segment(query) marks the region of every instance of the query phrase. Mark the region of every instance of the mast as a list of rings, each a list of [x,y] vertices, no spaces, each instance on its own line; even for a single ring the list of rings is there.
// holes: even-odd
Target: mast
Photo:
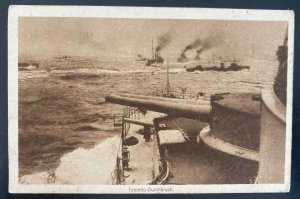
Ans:
[[[154,60],[154,53],[153,40],[153,35],[152,37],[152,60]]]
[[[167,61],[167,82],[165,90],[167,98],[168,97],[172,96],[170,94],[170,90],[172,89],[170,89],[169,74],[169,64]]]

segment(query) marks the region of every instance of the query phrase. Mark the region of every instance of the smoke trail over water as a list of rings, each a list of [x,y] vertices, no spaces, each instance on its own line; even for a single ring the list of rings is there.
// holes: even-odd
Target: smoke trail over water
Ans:
[[[181,54],[181,58],[185,59],[187,58],[185,54],[188,50],[191,50],[196,48],[200,46],[201,44],[202,46],[202,42],[201,39],[198,38],[196,39],[191,43],[184,48]]]
[[[208,37],[203,39],[197,38],[191,43],[186,46],[182,51],[179,59],[187,59],[185,53],[190,50],[197,49],[196,52],[196,59],[198,59],[200,58],[200,54],[204,51],[212,48],[215,47],[220,44],[220,37]]]
[[[156,48],[155,47],[155,52],[157,53],[161,51],[161,50],[169,45],[172,39],[171,34],[168,32],[163,35],[159,37],[158,38],[158,44]]]

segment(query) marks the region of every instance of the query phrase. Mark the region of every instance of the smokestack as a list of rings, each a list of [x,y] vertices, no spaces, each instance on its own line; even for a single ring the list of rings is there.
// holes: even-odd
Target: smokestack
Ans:
[[[196,52],[195,60],[196,59],[200,59],[200,55],[204,50],[204,48],[203,47],[199,48]]]

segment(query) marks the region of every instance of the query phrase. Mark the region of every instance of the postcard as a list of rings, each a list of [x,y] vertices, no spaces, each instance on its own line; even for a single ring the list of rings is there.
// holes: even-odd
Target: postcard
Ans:
[[[290,187],[291,155],[294,31],[294,12],[289,10],[267,10],[233,9],[125,7],[88,6],[10,6],[8,21],[8,55],[9,189],[11,193],[125,193],[143,194],[204,193],[235,193],[288,192]]]

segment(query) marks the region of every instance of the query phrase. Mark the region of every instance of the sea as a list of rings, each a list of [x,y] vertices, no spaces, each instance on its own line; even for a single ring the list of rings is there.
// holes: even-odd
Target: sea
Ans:
[[[227,67],[232,61],[223,59],[190,61],[179,63],[174,59],[168,59],[165,63],[152,66],[145,66],[145,62],[137,60],[133,57],[121,57],[41,56],[19,56],[19,63],[30,63],[30,67],[19,68],[19,132],[18,136],[19,142],[19,182],[25,184],[109,184],[115,165],[118,150],[120,146],[120,127],[114,127],[113,118],[121,118],[124,107],[119,105],[106,103],[104,99],[106,95],[122,93],[137,94],[156,96],[163,94],[169,77],[170,90],[179,98],[209,100],[211,95],[218,93],[247,92],[260,93],[262,89],[270,88],[273,84],[278,68],[278,62],[275,58],[266,60],[250,58],[234,61],[239,64],[251,67],[240,71],[203,71],[187,72],[186,68],[195,66],[200,64],[205,67],[214,65],[219,66],[222,61]],[[38,67],[33,66],[38,62]]]

